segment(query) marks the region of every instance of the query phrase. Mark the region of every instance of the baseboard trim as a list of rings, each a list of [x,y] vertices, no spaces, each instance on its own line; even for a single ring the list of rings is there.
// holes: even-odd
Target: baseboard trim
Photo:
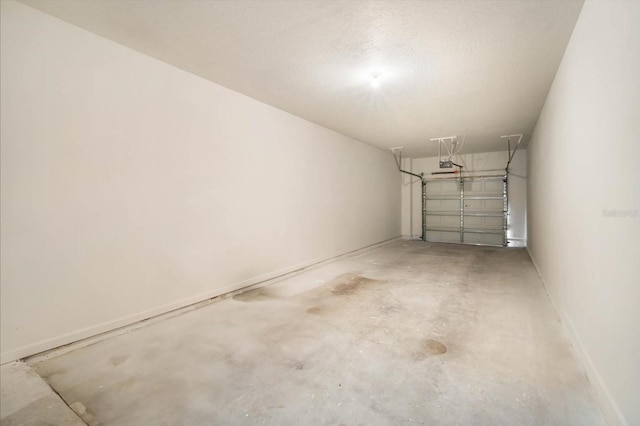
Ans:
[[[559,317],[582,364],[587,378],[591,385],[596,400],[607,422],[611,426],[628,426],[626,419],[616,403],[609,390],[584,346],[579,336],[576,332],[572,322],[564,310],[560,308],[551,294],[535,258],[527,245],[526,249],[530,257],[547,295]]]
[[[310,261],[239,282],[202,294],[177,301],[121,318],[99,324],[12,350],[1,354],[0,359],[0,364],[4,364],[21,359],[27,359],[31,362],[37,362],[64,354],[137,329],[207,305],[216,301],[228,298],[240,293],[269,285],[294,275],[339,259],[360,254],[386,245],[402,239],[401,235],[329,258]]]

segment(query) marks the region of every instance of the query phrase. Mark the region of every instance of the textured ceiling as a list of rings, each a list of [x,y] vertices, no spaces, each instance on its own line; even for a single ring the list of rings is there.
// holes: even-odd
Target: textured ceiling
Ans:
[[[554,0],[460,1],[288,1],[120,0],[22,0],[26,4],[146,54],[304,118],[369,144],[384,148],[403,145],[407,156],[435,155],[438,146],[430,138],[455,134],[466,135],[465,152],[495,151],[506,147],[498,136],[509,133],[525,133],[525,143],[535,124],[581,8],[582,1]],[[381,86],[374,90],[369,83],[372,72],[382,72]]]

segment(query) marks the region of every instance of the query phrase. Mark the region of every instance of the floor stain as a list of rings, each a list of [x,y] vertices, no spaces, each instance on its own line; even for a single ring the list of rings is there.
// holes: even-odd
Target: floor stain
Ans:
[[[129,357],[127,356],[115,356],[110,358],[110,361],[113,366],[118,366],[122,364],[127,361]]]
[[[320,306],[312,306],[306,310],[307,313],[315,315],[321,315],[325,310],[326,309]]]
[[[447,347],[443,344],[440,342],[434,340],[428,339],[427,340],[423,342],[423,347],[425,351],[431,355],[438,355],[443,354],[447,352]]]
[[[266,288],[260,288],[258,289],[249,291],[232,296],[234,300],[245,302],[257,302],[271,300],[279,297]]]
[[[420,347],[418,351],[414,352],[413,356],[414,360],[419,361],[423,360],[429,357],[434,356],[441,355],[447,352],[447,347],[442,343],[438,341],[430,339],[427,339],[421,342]]]
[[[298,362],[294,362],[289,364],[289,367],[296,370],[303,370],[305,367],[303,363]]]
[[[380,314],[384,315],[385,316],[390,316],[397,313],[402,311],[402,310],[400,305],[392,304],[385,304],[380,306],[378,310]]]
[[[132,378],[130,378],[122,382],[117,385],[119,390],[124,390],[130,388],[136,383],[136,379]]]
[[[343,296],[355,294],[359,290],[364,286],[373,282],[378,281],[371,279],[355,274],[349,273],[340,276],[331,283],[332,285],[331,293],[334,295]]]
[[[52,377],[56,375],[62,375],[66,373],[67,369],[63,368],[59,368],[51,370],[50,371],[45,368],[43,369],[38,369],[40,368],[36,369],[37,373],[42,377]]]
[[[91,426],[96,426],[100,424],[100,423],[96,418],[93,413],[88,410],[81,402],[76,402],[68,406],[88,425]]]

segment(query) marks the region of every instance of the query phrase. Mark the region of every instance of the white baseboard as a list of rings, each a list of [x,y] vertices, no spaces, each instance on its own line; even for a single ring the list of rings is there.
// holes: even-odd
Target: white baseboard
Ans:
[[[587,378],[591,385],[596,399],[607,422],[611,426],[628,426],[626,419],[613,398],[586,349],[583,344],[579,336],[576,332],[571,320],[566,313],[556,302],[551,294],[537,263],[528,246],[527,251],[549,298],[555,310],[559,316],[562,322],[574,348],[584,368]]]
[[[356,255],[386,245],[402,238],[396,237],[326,259],[316,260],[275,271],[202,294],[173,302],[134,314],[78,330],[5,352],[0,355],[0,365],[28,357],[40,359],[57,356],[136,329],[207,305],[215,301],[229,297],[239,293],[271,284],[286,277],[330,262],[344,257]]]

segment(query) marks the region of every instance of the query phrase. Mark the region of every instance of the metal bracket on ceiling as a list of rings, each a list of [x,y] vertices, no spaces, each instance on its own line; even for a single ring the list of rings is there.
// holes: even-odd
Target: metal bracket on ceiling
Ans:
[[[397,165],[399,170],[401,169],[402,152],[403,146],[396,146],[398,147],[393,147],[389,148],[394,156]],[[397,151],[400,154],[396,154]]]
[[[506,168],[507,174],[511,162],[523,138],[523,134],[512,134],[510,135],[505,135],[501,136],[501,139],[507,139],[509,157]],[[513,150],[511,150],[512,139],[515,144]]]
[[[399,147],[395,147],[389,148],[392,152],[397,165],[399,171],[406,174],[419,178],[423,181],[423,174],[419,175],[415,173],[404,170],[401,168],[402,158],[402,152],[403,146],[397,146]],[[398,152],[398,154],[395,153]]]

